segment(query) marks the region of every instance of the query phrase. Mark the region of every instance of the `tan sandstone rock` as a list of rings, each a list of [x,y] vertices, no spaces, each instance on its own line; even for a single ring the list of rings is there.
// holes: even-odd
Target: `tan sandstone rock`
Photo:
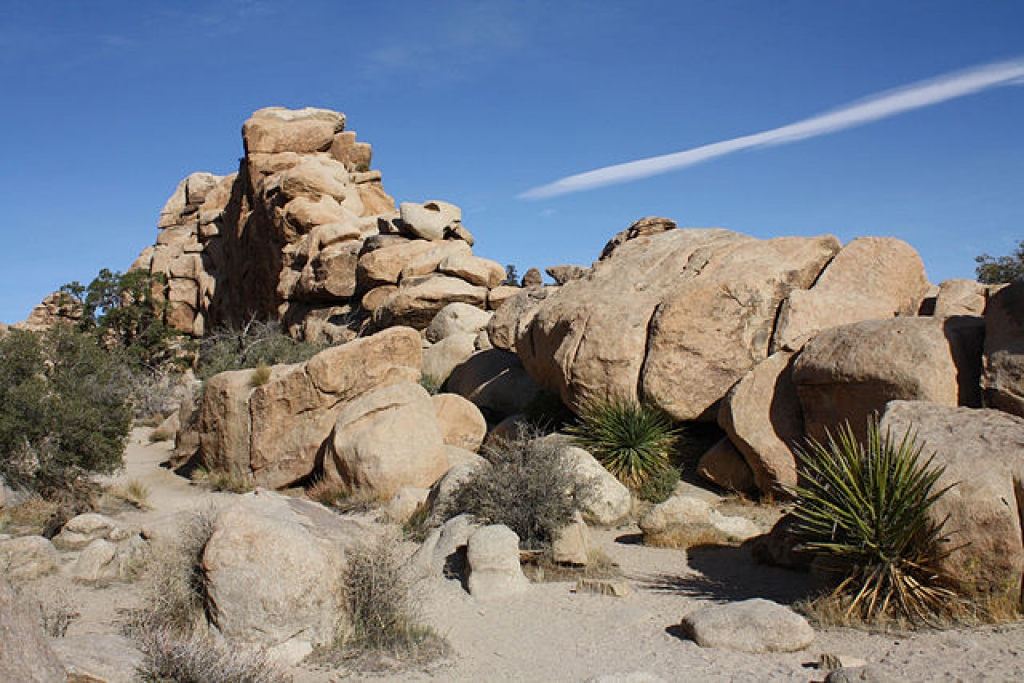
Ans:
[[[939,405],[920,401],[895,401],[887,404],[881,423],[883,433],[888,429],[899,439],[908,428],[914,429],[927,454],[936,454],[932,465],[946,468],[936,487],[940,489],[951,484],[956,485],[934,503],[929,512],[933,522],[946,521],[944,530],[951,537],[954,550],[942,563],[943,569],[970,589],[1012,596],[1013,601],[1019,599],[1024,573],[1024,549],[1019,511],[1024,500],[1024,419],[998,411]]]
[[[808,343],[794,362],[792,375],[804,414],[806,435],[819,440],[825,439],[825,431],[848,421],[856,434],[864,435],[868,416],[881,411],[889,400],[923,400],[946,406],[979,405],[978,384],[983,327],[981,319],[965,316],[949,318],[897,318],[864,321],[822,331]]]
[[[461,396],[449,393],[443,393],[430,397],[432,401],[441,430],[445,444],[469,451],[476,452],[480,447],[487,432],[487,423],[480,411],[474,404]]]
[[[991,296],[985,311],[984,373],[983,382],[985,405],[1024,417],[1024,283],[1015,283],[1002,288]]]
[[[304,153],[324,151],[330,148],[336,133],[344,129],[345,119],[344,115],[322,109],[308,108],[295,111],[277,107],[270,107],[256,111],[243,127],[243,137],[247,154],[262,153],[272,154],[288,151]]]
[[[776,352],[757,365],[729,391],[718,414],[718,421],[749,466],[758,489],[764,494],[790,497],[787,488],[797,484],[797,466],[791,445],[804,436],[804,418],[795,384],[792,378],[792,352]]]
[[[416,383],[404,382],[375,390],[347,404],[339,411],[334,431],[329,442],[324,464],[325,474],[329,479],[337,479],[352,487],[375,494],[380,499],[387,500],[403,487],[429,488],[449,468],[444,446],[444,437],[430,395]]]
[[[920,256],[911,246],[896,238],[865,237],[855,239],[843,247],[809,290],[792,292],[781,309],[771,350],[797,350],[818,331],[831,327],[866,320],[916,314],[928,289],[928,282]]]

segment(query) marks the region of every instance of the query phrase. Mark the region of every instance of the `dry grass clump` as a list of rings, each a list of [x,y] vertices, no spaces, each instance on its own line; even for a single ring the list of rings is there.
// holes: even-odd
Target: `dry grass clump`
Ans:
[[[13,506],[0,509],[0,532],[14,536],[35,535],[43,535],[52,521],[60,515],[61,506],[58,502],[45,499],[37,494],[31,494],[25,501]]]
[[[40,619],[43,630],[49,637],[62,638],[66,636],[69,626],[81,615],[76,605],[65,589],[61,588],[51,593],[47,594],[37,601],[40,615]]]
[[[108,493],[117,498],[124,501],[141,510],[148,510],[152,507],[149,502],[151,491],[149,487],[141,481],[137,479],[132,479],[124,483],[114,486],[108,489]]]
[[[539,583],[546,582],[558,582],[575,581],[582,578],[589,579],[607,580],[622,578],[623,573],[619,565],[612,560],[602,548],[592,548],[588,553],[587,564],[583,566],[577,566],[555,563],[548,552],[528,553],[521,555],[523,572],[531,582]]]
[[[356,490],[341,482],[321,478],[314,482],[306,491],[307,497],[325,506],[333,509],[343,514],[366,512],[381,504],[378,497],[371,492]]]
[[[173,439],[175,435],[171,430],[158,427],[151,431],[148,437],[148,441],[151,443],[165,442]]]
[[[236,471],[211,471],[203,467],[198,467],[191,475],[192,480],[205,485],[211,490],[215,491],[242,494],[250,492],[254,490],[253,484],[249,478]]]
[[[432,629],[421,622],[421,602],[413,580],[405,570],[396,534],[385,534],[374,544],[360,547],[349,555],[344,577],[345,595],[351,626],[332,646],[319,648],[307,658],[307,662],[318,665],[343,666],[356,670],[376,671],[426,665],[446,655],[449,648],[447,642]]]
[[[215,642],[210,635],[198,632],[181,633],[168,628],[153,628],[136,637],[136,641],[143,655],[143,661],[136,672],[141,680],[151,683],[208,683],[212,681],[219,683],[277,683],[293,680],[276,666],[264,650],[256,648],[227,648]]]
[[[270,366],[260,363],[253,371],[249,381],[251,387],[256,388],[265,385],[271,380],[272,370]]]

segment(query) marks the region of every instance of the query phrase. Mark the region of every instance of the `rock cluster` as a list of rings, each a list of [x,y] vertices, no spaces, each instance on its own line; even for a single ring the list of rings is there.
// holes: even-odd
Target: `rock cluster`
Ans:
[[[221,177],[206,173],[193,173],[181,182],[160,213],[157,243],[144,251],[131,267],[165,275],[167,282],[160,293],[168,301],[167,323],[195,337],[216,326],[238,325],[252,318],[282,320],[294,336],[335,343],[354,337],[353,330],[374,314],[377,328],[400,324],[423,328],[445,304],[458,301],[487,309],[490,293],[506,276],[500,264],[472,255],[473,237],[461,222],[461,210],[446,202],[404,203],[398,208],[383,188],[380,171],[370,170],[371,147],[345,128],[345,115],[330,110],[310,108],[295,110],[272,107],[257,111],[242,127],[245,154],[236,173]]]

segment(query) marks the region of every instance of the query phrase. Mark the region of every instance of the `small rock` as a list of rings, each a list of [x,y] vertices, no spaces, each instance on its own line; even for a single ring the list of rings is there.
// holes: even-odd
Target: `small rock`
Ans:
[[[77,516],[68,521],[58,535],[52,539],[54,544],[59,550],[81,550],[97,539],[106,539],[117,541],[126,539],[130,534],[119,525],[115,520],[97,513],[86,513]]]
[[[459,578],[464,574],[465,552],[469,539],[480,527],[469,514],[462,514],[451,519],[432,531],[410,559],[408,565],[413,574],[418,578],[436,577]]]
[[[552,541],[552,557],[555,563],[579,566],[585,566],[589,563],[590,544],[589,529],[578,511],[574,520],[570,523],[556,532]]]
[[[113,634],[88,633],[51,640],[52,647],[68,671],[69,681],[84,683],[131,683],[137,679],[135,672],[143,663],[143,656],[137,647],[126,637]]]
[[[717,647],[753,653],[776,652],[790,652],[806,649],[814,640],[814,631],[805,619],[788,608],[772,601],[756,598],[750,600],[702,608],[684,617],[681,626],[685,634],[702,647]]]
[[[878,667],[872,666],[862,666],[864,667],[843,668],[833,671],[826,676],[825,683],[854,683],[858,682],[877,683],[892,683],[900,679],[889,675]]]
[[[519,536],[505,525],[490,525],[479,529],[470,536],[467,546],[467,560],[469,572],[467,585],[470,593],[478,599],[502,598],[524,592],[529,587],[529,582],[521,570],[519,559]]]
[[[116,545],[104,539],[95,539],[81,553],[71,570],[72,576],[77,580],[87,583],[94,583],[116,579],[120,576],[120,562]]]
[[[399,524],[404,524],[415,514],[418,508],[426,502],[431,489],[410,487],[403,487],[397,491],[385,508],[388,519]]]
[[[866,660],[848,655],[844,654],[822,653],[819,658],[819,669],[826,670],[834,670],[846,668],[858,668],[867,666]]]

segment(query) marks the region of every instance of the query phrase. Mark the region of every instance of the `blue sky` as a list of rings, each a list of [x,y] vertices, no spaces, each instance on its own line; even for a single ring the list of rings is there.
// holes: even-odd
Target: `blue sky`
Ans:
[[[387,189],[398,201],[448,200],[463,207],[464,222],[477,237],[476,253],[520,268],[593,261],[608,237],[644,215],[670,216],[683,226],[721,226],[760,237],[833,233],[845,241],[861,235],[893,235],[909,241],[922,255],[931,280],[973,276],[975,254],[1008,254],[1024,233],[1024,86],[1001,87],[793,144],[749,150],[650,178],[534,201],[518,198],[526,190],[595,168],[676,152],[793,123],[887,90],[974,66],[1024,57],[1024,2],[723,0],[694,2],[383,2],[214,0],[54,1],[0,0],[0,131],[3,211],[0,220],[0,321],[22,320],[43,296],[69,280],[89,281],[101,267],[123,270],[156,236],[157,213],[180,179],[192,171],[233,172],[242,153],[240,126],[253,110],[266,106],[318,106],[344,111],[360,139],[371,143]]]

